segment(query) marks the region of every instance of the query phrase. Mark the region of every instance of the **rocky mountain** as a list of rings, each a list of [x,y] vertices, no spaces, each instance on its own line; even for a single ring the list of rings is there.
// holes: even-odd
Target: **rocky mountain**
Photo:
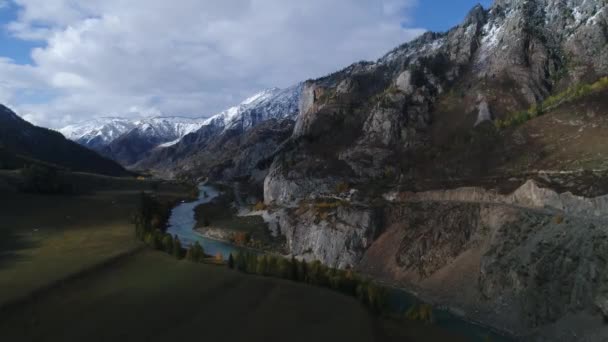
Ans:
[[[131,120],[117,117],[106,117],[91,120],[76,124],[69,125],[58,130],[67,138],[91,149],[99,151],[116,139],[136,127],[135,122]]]
[[[33,125],[22,119],[5,106],[0,105],[0,155],[2,159],[0,163],[9,168],[21,168],[26,164],[42,162],[74,171],[88,172],[116,176],[123,176],[129,174],[125,169],[116,163],[99,155],[95,152],[65,138],[60,133]]]
[[[244,132],[266,121],[273,120],[293,119],[297,113],[301,85],[297,85],[286,89],[272,88],[256,94],[237,105],[208,118],[158,117],[133,120],[112,117],[96,119],[77,124],[67,126],[58,130],[68,138],[94,150],[127,166],[133,165],[146,157],[148,153],[156,149],[160,151],[179,142],[183,137],[204,127],[206,131],[213,131],[219,134],[229,131],[234,131]],[[167,166],[163,161],[157,164],[151,161],[145,161],[140,164],[155,168],[163,168]],[[147,160],[154,160],[154,153]],[[168,152],[156,152],[157,155],[162,154]]]
[[[78,124],[67,126],[58,130],[68,138],[119,162],[123,165],[130,165],[137,161],[143,154],[161,145],[169,145],[176,142],[184,136],[197,130],[205,124],[206,119],[198,119],[178,117],[157,117],[134,120],[110,117],[95,119]]]
[[[302,84],[284,89],[273,88],[257,94],[239,104],[207,119],[201,129],[186,136],[174,145],[154,150],[136,164],[135,168],[149,170],[170,177],[199,178],[209,176],[218,179],[252,178],[256,183],[262,184],[267,167],[258,165],[272,156],[278,146],[290,136],[298,109]]]
[[[462,24],[445,33],[428,33],[391,51],[376,62],[359,62],[329,76],[305,82],[293,133],[270,158],[272,162],[264,183],[264,200],[270,209],[266,215],[275,231],[285,236],[289,250],[296,256],[338,267],[351,267],[402,287],[410,288],[425,299],[527,339],[549,341],[601,341],[608,333],[607,288],[604,238],[608,237],[606,212],[608,140],[608,1],[548,0],[527,1],[497,0],[488,10],[478,5],[468,14]]]
[[[196,131],[205,124],[205,120],[201,119],[196,119],[172,117],[159,117],[140,120],[133,122],[134,128],[121,135],[100,150],[101,153],[117,161],[123,165],[132,165],[148,152],[156,148],[169,146],[176,143],[186,135]]]

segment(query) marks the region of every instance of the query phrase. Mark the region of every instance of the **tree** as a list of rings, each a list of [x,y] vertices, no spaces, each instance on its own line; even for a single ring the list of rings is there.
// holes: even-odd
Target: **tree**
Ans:
[[[172,253],[175,258],[180,259],[182,258],[182,248],[181,243],[177,235],[175,235],[173,241]]]
[[[169,234],[165,234],[162,239],[162,247],[164,251],[170,254],[172,254],[173,249],[174,241],[173,237]]]
[[[230,269],[234,269],[235,265],[235,264],[232,253],[230,253],[228,258],[228,262],[227,264]]]
[[[298,262],[292,254],[291,260],[289,264],[288,279],[293,280],[298,280]]]
[[[205,257],[205,253],[203,248],[197,240],[188,250],[187,254],[186,255],[186,259],[193,262],[203,262]]]
[[[215,256],[215,261],[218,263],[223,263],[224,259],[222,254],[221,252],[217,252]]]
[[[289,264],[288,260],[282,257],[278,257],[276,264],[276,267],[275,276],[285,279],[289,278]]]
[[[238,251],[235,258],[235,265],[237,270],[243,272],[245,272],[247,267],[247,263],[245,257],[241,251]]]
[[[307,263],[305,259],[303,259],[299,262],[298,273],[298,281],[303,282],[308,282],[308,267]]]
[[[259,275],[266,275],[268,271],[268,258],[264,255],[260,255],[257,259],[257,263],[255,272]]]

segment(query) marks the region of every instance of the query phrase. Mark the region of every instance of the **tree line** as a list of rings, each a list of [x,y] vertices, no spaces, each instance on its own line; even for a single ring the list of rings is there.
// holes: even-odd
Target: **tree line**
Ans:
[[[195,262],[203,262],[207,256],[202,246],[197,242],[188,248],[184,248],[178,236],[173,236],[166,232],[168,221],[171,213],[172,203],[160,201],[152,195],[142,192],[140,196],[138,208],[134,216],[135,232],[136,238],[154,249],[166,252],[179,260],[184,259]]]
[[[366,278],[362,277],[351,270],[342,270],[326,266],[319,261],[314,261],[309,263],[304,260],[298,260],[292,256],[289,260],[279,255],[260,254],[239,251],[234,257],[230,254],[227,263],[228,267],[244,273],[253,274],[290,280],[331,289],[357,298],[372,311],[379,314],[386,312],[388,303],[388,290]]]
[[[357,298],[373,312],[380,314],[386,312],[388,308],[388,289],[372,281],[357,274],[350,269],[344,270],[329,267],[318,261],[309,262],[292,257],[288,259],[278,255],[260,254],[239,250],[235,255],[230,254],[226,263],[228,267],[244,273],[290,280],[331,289]],[[163,251],[179,259],[184,259],[195,262],[205,262],[210,256],[206,255],[202,246],[197,241],[187,249],[183,247],[178,237],[166,233],[167,224],[171,209],[170,204],[165,204],[148,194],[142,193],[139,208],[135,217],[135,229],[137,238],[143,241],[152,248]],[[222,255],[217,255],[215,262],[223,263]]]

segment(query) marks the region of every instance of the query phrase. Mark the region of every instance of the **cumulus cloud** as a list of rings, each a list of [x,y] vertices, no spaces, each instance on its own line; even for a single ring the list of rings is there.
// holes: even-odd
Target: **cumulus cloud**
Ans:
[[[0,100],[15,105],[19,113],[41,124],[55,127],[97,116],[114,115],[134,116],[155,114],[201,116],[211,115],[262,89],[275,86],[286,87],[303,80],[321,76],[360,60],[376,59],[395,46],[411,39],[424,31],[408,26],[408,13],[415,0],[318,0],[296,1],[272,0],[240,0],[218,1],[183,0],[178,2],[163,0],[109,0],[89,1],[65,0],[13,0],[20,8],[17,18],[6,26],[11,35],[20,39],[43,42],[43,47],[32,50],[33,66],[16,65],[7,59],[0,59],[0,73],[11,72],[6,85],[0,82]],[[19,92],[30,87],[45,92],[44,101],[31,100],[41,96],[18,96]]]

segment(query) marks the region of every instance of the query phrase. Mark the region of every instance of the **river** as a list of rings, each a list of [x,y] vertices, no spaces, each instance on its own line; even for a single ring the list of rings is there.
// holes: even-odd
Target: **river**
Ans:
[[[213,255],[221,253],[226,259],[230,253],[234,253],[241,249],[232,244],[210,239],[203,236],[194,230],[196,225],[195,212],[195,208],[201,204],[208,203],[219,195],[219,191],[211,186],[201,184],[199,187],[199,196],[197,200],[192,202],[185,202],[180,204],[173,209],[169,220],[167,232],[173,235],[177,235],[184,246],[189,246],[193,244],[197,241],[203,246],[206,254]],[[467,321],[445,310],[434,309],[433,313],[435,321],[434,324],[448,331],[451,331],[461,336],[465,336],[472,341],[485,342],[483,341],[502,342],[514,341],[512,339],[493,332],[486,328]],[[391,310],[395,312],[404,312],[414,304],[419,302],[414,296],[403,290],[399,289],[391,289],[389,297]]]
[[[178,205],[172,210],[168,223],[167,233],[178,236],[183,246],[187,247],[193,244],[197,241],[201,244],[206,254],[211,255],[216,255],[220,252],[226,260],[230,253],[234,253],[238,251],[238,247],[228,243],[207,238],[203,236],[194,230],[196,225],[195,212],[195,208],[202,204],[208,203],[219,195],[219,191],[211,186],[199,184],[199,196],[197,200],[192,202],[185,202]]]

